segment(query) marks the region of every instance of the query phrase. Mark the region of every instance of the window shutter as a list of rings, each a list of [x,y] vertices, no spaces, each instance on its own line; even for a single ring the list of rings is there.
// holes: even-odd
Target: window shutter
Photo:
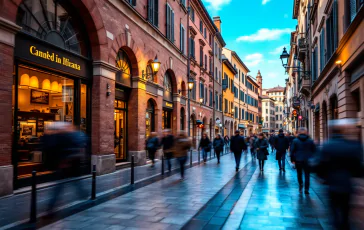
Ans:
[[[175,42],[174,31],[174,12],[170,7],[171,13],[171,23],[170,28],[171,26],[171,40],[173,44]]]
[[[325,57],[324,53],[325,49],[324,44],[324,36],[325,38],[324,28],[322,28],[320,36],[320,72],[322,72],[324,65],[325,61],[324,60],[324,55]]]
[[[149,22],[153,23],[153,19],[152,21],[153,15],[152,4],[153,0],[148,0],[147,11],[147,17]]]
[[[159,7],[158,0],[154,0],[154,4],[152,13],[154,13],[154,17],[153,24],[157,27],[158,27],[159,19],[158,21],[159,11]]]
[[[131,0],[131,4],[132,6],[136,6],[136,0]]]
[[[338,46],[338,5],[337,0],[334,0],[333,7],[333,33],[334,37],[333,40],[334,46],[334,50],[336,50]]]
[[[350,2],[350,21],[351,23],[354,19],[356,15],[357,10],[356,7],[356,1],[358,0],[349,0]]]
[[[166,35],[167,39],[170,39],[170,12],[168,4],[166,4]]]

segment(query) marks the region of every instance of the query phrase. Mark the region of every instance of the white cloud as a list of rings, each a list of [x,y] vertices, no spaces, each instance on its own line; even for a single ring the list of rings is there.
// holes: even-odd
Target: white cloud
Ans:
[[[264,5],[270,1],[271,0],[263,0],[262,3],[262,5]]]
[[[269,74],[268,72],[266,76],[269,78],[277,78],[278,76],[278,74],[276,73],[269,72]]]
[[[229,4],[232,1],[230,0],[204,0],[204,2],[208,3],[208,7],[211,8],[211,9],[216,11],[221,10],[222,6],[225,5]]]
[[[263,28],[254,33],[255,34],[241,36],[236,39],[237,42],[243,41],[252,42],[263,41],[267,41],[278,40],[282,35],[286,34],[290,34],[293,30],[289,28],[281,29],[271,29]]]
[[[245,60],[244,62],[248,67],[248,68],[252,66],[256,66],[261,63],[263,62],[263,54],[259,53],[255,53],[253,54],[252,54],[245,56]]]
[[[286,50],[289,50],[289,44],[285,44],[283,45],[278,47],[274,50],[268,53],[275,55],[278,55],[282,53],[284,47],[288,49]]]

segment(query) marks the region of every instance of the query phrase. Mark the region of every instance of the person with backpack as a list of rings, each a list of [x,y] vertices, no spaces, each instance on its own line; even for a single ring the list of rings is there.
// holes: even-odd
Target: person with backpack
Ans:
[[[286,152],[288,150],[289,146],[289,139],[284,135],[283,130],[284,129],[280,129],[279,132],[278,136],[276,137],[274,141],[274,145],[276,149],[276,159],[278,162],[279,170],[285,172],[285,168]]]
[[[291,160],[293,164],[294,162],[297,172],[297,177],[299,184],[299,192],[302,192],[303,186],[302,173],[304,170],[305,178],[305,194],[309,194],[310,178],[310,171],[308,163],[309,159],[313,156],[316,150],[316,147],[313,141],[307,134],[307,129],[303,127],[302,127],[300,128],[299,129],[299,134],[296,139],[293,140],[291,148]]]
[[[204,133],[200,141],[198,149],[202,151],[202,154],[204,162],[206,163],[207,159],[207,153],[211,151],[211,142],[208,137],[206,133]]]
[[[155,154],[159,146],[159,142],[157,137],[157,133],[156,132],[152,132],[147,140],[146,144],[146,148],[148,152],[149,156],[149,159],[152,160],[152,164],[151,167],[154,167],[155,161]]]
[[[217,160],[217,164],[220,164],[220,155],[223,150],[224,146],[224,141],[221,136],[220,134],[216,134],[216,136],[213,141],[213,147],[216,154]]]

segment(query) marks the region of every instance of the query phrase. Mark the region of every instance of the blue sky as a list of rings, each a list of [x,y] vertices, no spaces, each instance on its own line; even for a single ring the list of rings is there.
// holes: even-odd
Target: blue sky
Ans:
[[[286,76],[279,57],[282,51],[284,46],[289,47],[290,37],[290,33],[295,30],[296,20],[292,20],[293,0],[202,0],[207,8],[211,16],[220,16],[222,21],[222,34],[226,43],[226,47],[237,52],[240,57],[250,70],[249,74],[255,77],[259,69],[263,77],[263,88],[269,88],[279,85],[283,86]]]

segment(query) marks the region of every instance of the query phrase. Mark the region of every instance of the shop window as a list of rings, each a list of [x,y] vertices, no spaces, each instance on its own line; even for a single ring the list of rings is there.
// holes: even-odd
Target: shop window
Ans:
[[[54,158],[50,153],[42,152],[41,139],[43,135],[58,127],[56,123],[63,122],[73,124],[79,121],[75,121],[75,104],[74,100],[75,84],[74,80],[65,77],[25,66],[19,66],[18,71],[18,94],[16,99],[14,96],[14,101],[17,105],[16,120],[15,128],[17,140],[17,146],[15,152],[16,159],[18,166],[18,178],[23,178],[31,175],[32,170],[36,170],[40,172],[51,173],[56,169]],[[86,101],[82,102],[84,98],[81,94],[81,118],[86,119]],[[81,129],[86,129],[86,125],[81,123]],[[85,85],[81,85],[81,91],[82,87],[87,88]]]
[[[119,50],[116,60],[116,66],[119,70],[116,74],[116,82],[127,86],[131,87],[131,63],[128,57],[126,52],[122,50]]]
[[[173,96],[172,85],[171,78],[168,72],[166,72],[164,76],[164,80],[163,84],[164,88],[164,100],[172,102],[173,100]]]
[[[40,0],[36,1],[32,0],[24,0],[19,6],[16,22],[22,27],[22,31],[40,39],[62,48],[84,56],[89,56],[89,50],[86,48],[88,44],[87,37],[81,35],[85,34],[85,27],[80,23],[82,23],[76,11],[67,11],[70,7],[66,5],[66,1]]]
[[[185,110],[182,106],[180,114],[180,128],[181,130],[185,130]]]

